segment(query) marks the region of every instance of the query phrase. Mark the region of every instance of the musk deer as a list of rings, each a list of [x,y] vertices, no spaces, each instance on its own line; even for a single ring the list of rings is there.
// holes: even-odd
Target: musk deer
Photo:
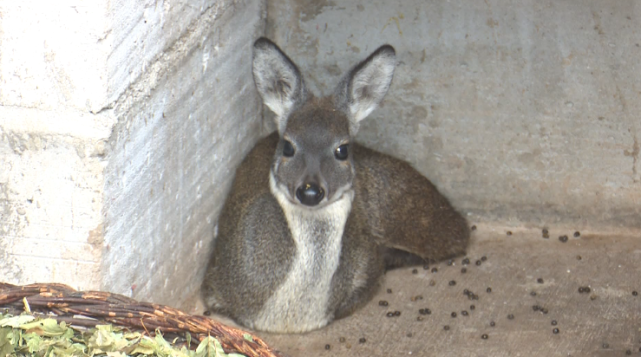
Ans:
[[[347,73],[330,97],[318,98],[308,91],[298,67],[270,40],[262,38],[254,43],[253,72],[256,87],[264,102],[275,114],[278,131],[258,142],[237,170],[234,183],[220,216],[218,233],[203,285],[204,300],[211,310],[228,316],[252,329],[282,333],[303,332],[323,327],[335,319],[347,316],[370,299],[386,269],[422,263],[426,260],[440,260],[464,254],[469,238],[469,230],[465,220],[438,191],[433,184],[405,162],[364,147],[353,141],[360,124],[376,107],[385,95],[391,83],[396,63],[395,50],[389,45],[382,46]]]

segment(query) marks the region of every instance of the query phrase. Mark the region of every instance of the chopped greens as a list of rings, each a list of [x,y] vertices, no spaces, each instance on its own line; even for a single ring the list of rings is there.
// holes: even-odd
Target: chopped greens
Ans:
[[[63,356],[86,357],[98,356],[121,357],[130,356],[191,357],[244,357],[239,354],[226,354],[218,340],[212,337],[205,338],[194,351],[184,346],[179,348],[172,345],[176,340],[169,342],[158,331],[154,337],[111,325],[99,325],[94,328],[80,331],[70,327],[64,322],[59,322],[55,319],[35,317],[27,313],[17,316],[0,313],[0,357],[15,356],[33,356],[54,357]],[[187,332],[186,340],[188,345],[192,342],[191,337]]]

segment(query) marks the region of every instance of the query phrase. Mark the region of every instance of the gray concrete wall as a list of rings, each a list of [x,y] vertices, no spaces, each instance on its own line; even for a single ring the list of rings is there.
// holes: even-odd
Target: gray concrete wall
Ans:
[[[102,265],[104,290],[131,294],[134,298],[184,306],[197,298],[203,274],[207,263],[219,213],[237,166],[262,133],[261,102],[254,88],[251,67],[252,42],[264,32],[264,5],[259,1],[212,1],[196,20],[184,29],[182,34],[116,104],[116,115],[120,118],[109,141],[108,150],[109,163],[106,168],[105,205],[106,227]]]
[[[8,0],[0,0],[0,280],[12,283],[61,282],[88,289],[98,289],[100,284],[101,237],[105,157],[105,145],[117,120],[107,108],[108,98],[119,94],[107,88],[107,60],[114,46],[109,35],[118,29],[123,21],[111,21],[113,12],[104,1],[90,1],[84,6],[46,1],[19,2]]]
[[[382,106],[363,124],[358,139],[369,146],[407,160],[428,177],[474,222],[496,222],[513,226],[567,225],[575,228],[599,230],[641,228],[641,99],[641,6],[636,1],[429,1],[419,0],[397,1],[321,1],[284,0],[269,2],[267,33],[299,64],[310,86],[320,92],[329,93],[343,72],[384,43],[392,44],[397,50],[399,65],[390,91]]]
[[[0,181],[0,281],[19,284],[38,282],[65,283],[82,290],[98,289],[187,308],[197,295],[220,209],[238,163],[262,133],[261,105],[251,76],[251,45],[265,30],[265,4],[264,0],[140,1],[112,1],[96,0],[77,5],[46,1],[20,2],[0,0]]]

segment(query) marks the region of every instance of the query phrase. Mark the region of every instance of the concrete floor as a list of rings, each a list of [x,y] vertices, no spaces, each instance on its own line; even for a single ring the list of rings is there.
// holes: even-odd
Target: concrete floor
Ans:
[[[277,335],[257,333],[274,347],[292,356],[494,356],[626,356],[629,349],[632,355],[641,356],[641,233],[622,236],[602,236],[583,233],[580,238],[575,238],[573,230],[560,231],[550,230],[550,239],[543,239],[540,230],[513,230],[509,236],[506,230],[479,226],[468,253],[470,265],[462,266],[462,258],[456,259],[451,266],[444,262],[430,266],[428,271],[419,266],[415,274],[410,267],[387,273],[379,292],[369,304],[352,316],[335,322],[323,329],[302,335]],[[478,295],[478,300],[470,300],[464,293],[465,288]],[[535,304],[548,310],[547,314],[533,310]],[[419,315],[419,309],[430,308],[431,315]],[[401,311],[399,317],[386,317],[387,312]],[[564,244],[557,239],[561,235],[569,235],[568,241]],[[579,293],[578,288],[590,287],[590,293]],[[479,265],[475,264],[483,255],[488,258]],[[381,300],[387,301],[389,306],[379,306]],[[558,334],[553,333],[554,328],[560,329]],[[365,337],[366,343],[358,342]]]

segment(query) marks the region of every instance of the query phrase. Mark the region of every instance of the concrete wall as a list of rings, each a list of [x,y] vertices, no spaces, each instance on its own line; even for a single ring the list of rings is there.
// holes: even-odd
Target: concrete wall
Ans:
[[[103,196],[103,170],[105,163],[105,144],[117,119],[110,113],[102,110],[111,96],[106,85],[106,61],[112,46],[107,40],[113,25],[109,20],[109,10],[105,2],[93,1],[81,6],[43,1],[21,2],[5,0],[0,3],[0,280],[17,283],[59,281],[85,288],[98,288],[100,284],[101,235]]]
[[[269,2],[267,33],[300,65],[310,87],[329,94],[344,71],[382,44],[389,43],[396,47],[399,63],[392,87],[382,106],[362,126],[358,139],[372,147],[407,160],[428,177],[474,222],[485,221],[517,226],[567,225],[575,228],[601,230],[641,227],[641,68],[638,60],[641,56],[641,6],[635,1],[520,1],[500,0],[478,1],[357,1],[323,1],[284,0]]]
[[[214,5],[201,13],[196,21],[185,28],[183,36],[171,45],[115,106],[119,120],[109,141],[110,160],[105,171],[105,201],[106,227],[102,268],[104,289],[117,292],[128,291],[136,298],[174,304],[196,299],[207,262],[218,216],[237,166],[262,133],[261,102],[254,88],[251,67],[253,41],[264,32],[263,5],[258,1],[212,1]]]
[[[80,289],[99,289],[129,295],[139,299],[185,306],[198,289],[220,208],[234,169],[262,132],[261,108],[251,77],[251,43],[264,32],[265,4],[261,0],[153,1],[114,1],[94,0],[83,4],[45,1],[21,2],[0,0],[0,193],[0,281],[23,284],[39,281],[66,283]]]

